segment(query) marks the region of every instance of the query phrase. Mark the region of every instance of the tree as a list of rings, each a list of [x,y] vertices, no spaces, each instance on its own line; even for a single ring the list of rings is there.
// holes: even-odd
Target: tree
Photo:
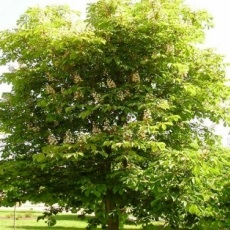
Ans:
[[[83,207],[86,212],[95,212],[96,218],[91,226],[101,224],[111,230],[117,230],[123,217],[131,213],[143,222],[149,223],[152,219],[162,217],[172,225],[191,224],[187,219],[194,215],[191,222],[196,222],[198,217],[202,216],[196,207],[200,193],[204,192],[204,182],[187,184],[186,178],[194,179],[198,177],[194,171],[201,162],[210,169],[212,165],[205,157],[201,159],[200,154],[219,144],[219,138],[202,122],[207,118],[216,123],[222,120],[227,124],[229,119],[225,102],[229,99],[229,89],[225,83],[225,65],[222,57],[210,49],[199,48],[204,39],[204,30],[213,25],[209,15],[202,11],[193,11],[180,0],[144,0],[136,2],[129,0],[100,0],[88,7],[87,19],[82,22],[77,13],[63,6],[41,8],[30,8],[18,19],[17,28],[1,32],[0,48],[2,53],[1,64],[18,63],[19,68],[11,68],[11,72],[2,74],[1,81],[12,84],[12,92],[3,96],[0,103],[0,129],[7,134],[1,161],[1,188],[6,193],[4,199],[6,203],[25,200],[42,201],[51,205],[58,202],[61,207],[75,209]],[[186,204],[166,195],[170,193],[173,188],[176,195],[198,190],[198,194]],[[199,177],[211,175],[200,170]],[[183,182],[188,188],[184,190],[179,186]],[[215,158],[215,151],[209,154],[211,159]],[[205,199],[199,205],[207,206]],[[160,200],[163,205],[158,208]],[[173,211],[178,207],[178,212]]]

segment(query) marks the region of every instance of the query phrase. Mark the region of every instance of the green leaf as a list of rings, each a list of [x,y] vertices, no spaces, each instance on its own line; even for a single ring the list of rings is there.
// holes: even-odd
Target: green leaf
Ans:
[[[80,113],[79,116],[80,118],[84,119],[89,116],[92,112],[92,110],[87,110],[85,111]]]
[[[33,161],[38,162],[45,162],[43,161],[47,158],[46,157],[44,153],[39,153],[34,155],[33,156]]]
[[[192,214],[199,215],[200,213],[200,212],[197,206],[193,204],[189,207],[189,213]]]

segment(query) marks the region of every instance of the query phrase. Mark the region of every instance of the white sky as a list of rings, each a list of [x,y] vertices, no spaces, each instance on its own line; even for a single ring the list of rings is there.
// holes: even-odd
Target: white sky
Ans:
[[[211,13],[214,18],[215,28],[207,32],[206,45],[213,48],[216,48],[218,52],[226,56],[226,60],[230,62],[230,30],[229,26],[230,18],[230,0],[186,0],[186,2],[195,8],[205,9]],[[80,11],[84,14],[87,4],[97,0],[0,0],[0,30],[8,29],[15,25],[16,21],[19,17],[28,7],[35,6],[42,6],[54,4],[67,4],[72,8]],[[217,127],[216,129],[218,133],[223,135],[225,139],[223,143],[227,143],[226,137],[230,130],[224,129],[221,127]],[[0,96],[2,92],[10,90],[10,87],[4,84],[0,86]],[[0,72],[7,70],[7,67],[0,67]]]

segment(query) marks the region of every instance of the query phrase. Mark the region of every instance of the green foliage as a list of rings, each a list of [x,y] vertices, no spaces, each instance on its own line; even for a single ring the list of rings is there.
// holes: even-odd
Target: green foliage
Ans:
[[[225,79],[225,65],[222,57],[210,49],[199,48],[204,39],[204,30],[212,26],[211,17],[204,11],[193,11],[180,0],[167,1],[163,0],[143,0],[135,3],[130,0],[100,0],[88,7],[87,20],[81,21],[76,12],[62,6],[28,9],[18,20],[16,29],[1,32],[0,46],[1,52],[0,64],[17,63],[19,67],[11,68],[11,72],[1,75],[1,82],[12,84],[12,93],[4,94],[0,102],[0,130],[6,134],[0,166],[0,189],[4,191],[5,196],[2,202],[10,204],[16,201],[30,200],[51,205],[57,203],[63,208],[75,211],[82,208],[88,213],[95,213],[95,220],[92,225],[107,225],[111,229],[119,228],[118,220],[123,221],[130,214],[134,214],[141,223],[148,223],[155,219],[163,218],[172,226],[192,226],[210,218],[217,218],[213,199],[221,199],[224,208],[226,204],[226,199],[217,188],[220,184],[227,191],[229,185],[219,178],[227,174],[228,162],[225,151],[213,146],[220,146],[220,139],[204,124],[205,118],[217,123],[221,121],[228,125],[229,119],[227,102],[230,94]]]
[[[221,149],[214,147],[200,151],[188,150],[180,152],[166,152],[155,162],[151,164],[149,168],[145,172],[145,177],[143,177],[139,187],[140,189],[145,191],[147,196],[143,196],[139,201],[141,205],[133,211],[138,216],[143,215],[142,219],[138,219],[143,223],[148,223],[152,217],[163,217],[170,225],[178,228],[180,226],[185,228],[194,227],[198,225],[203,227],[208,226],[207,229],[211,226],[217,225],[218,227],[211,229],[219,229],[225,222],[228,218],[223,217],[229,212],[222,207],[221,206],[222,187],[228,183],[222,179],[229,173],[229,150]]]
[[[50,227],[54,226],[57,222],[55,217],[53,216],[58,214],[58,212],[62,212],[63,211],[62,208],[55,208],[51,206],[51,207],[44,212],[43,215],[37,217],[37,221],[41,220],[45,220],[45,224],[46,222],[49,227]]]

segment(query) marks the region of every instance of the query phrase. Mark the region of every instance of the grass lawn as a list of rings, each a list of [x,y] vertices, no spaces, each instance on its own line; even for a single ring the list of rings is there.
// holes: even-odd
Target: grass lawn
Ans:
[[[57,222],[57,224],[53,227],[48,227],[44,220],[39,220],[41,221],[37,222],[37,217],[42,214],[41,213],[32,211],[17,211],[16,214],[16,229],[19,230],[45,230],[49,229],[56,230],[83,230],[87,226],[87,222],[84,220],[79,220],[76,215],[72,214],[61,214],[56,216]],[[0,229],[2,230],[6,230],[13,229],[13,211],[0,211]],[[134,225],[127,225],[124,227],[128,230],[129,230],[141,229],[140,225],[139,227]],[[160,228],[155,228],[158,229]]]
[[[55,217],[57,221],[56,225],[52,227],[48,227],[44,220],[39,220],[41,221],[37,222],[37,217],[42,215],[42,212],[34,211],[22,211],[17,210],[16,213],[16,230],[85,230],[85,229],[87,225],[87,219],[81,219],[75,214],[60,214]],[[11,211],[7,210],[0,210],[0,230],[8,230],[13,229],[14,215],[13,208]],[[163,222],[156,222],[149,226],[144,230],[168,230],[172,228],[167,227],[163,227]],[[129,224],[125,225],[125,230],[141,230],[142,228],[141,226],[137,226],[132,224],[128,225]],[[184,229],[180,228],[179,230],[186,230]]]

